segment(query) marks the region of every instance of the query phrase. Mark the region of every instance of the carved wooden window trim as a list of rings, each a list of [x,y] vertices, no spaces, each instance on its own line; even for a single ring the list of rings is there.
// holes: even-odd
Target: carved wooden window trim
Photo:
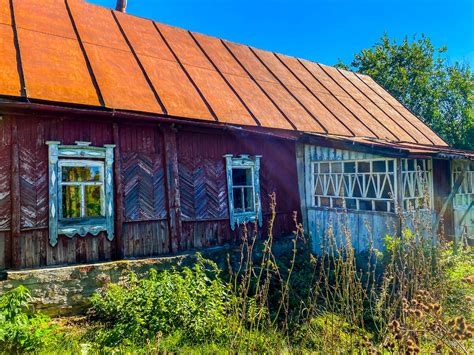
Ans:
[[[333,208],[341,208],[350,210],[365,211],[371,211],[394,212],[394,201],[397,190],[396,159],[375,158],[370,159],[327,160],[315,161],[311,164],[312,173],[313,203],[313,207]]]
[[[262,226],[262,215],[260,195],[260,180],[259,176],[261,155],[254,156],[242,155],[235,157],[231,154],[227,154],[223,156],[226,160],[226,170],[228,191],[229,207],[229,213],[231,229],[235,231],[235,227],[243,223],[254,222],[257,220],[260,227]],[[234,169],[250,169],[252,178],[253,196],[253,207],[250,211],[238,212],[234,210],[234,197],[233,174]],[[241,189],[246,188],[242,186]]]
[[[59,235],[65,235],[70,238],[78,235],[83,237],[88,234],[97,235],[101,232],[106,232],[108,240],[114,239],[114,225],[113,180],[113,150],[116,145],[105,145],[102,147],[91,147],[89,142],[84,142],[76,141],[76,145],[62,145],[57,141],[48,141],[49,171],[49,242],[54,247],[57,243]],[[102,179],[96,184],[101,186],[101,212],[102,216],[94,217],[87,217],[81,211],[81,218],[62,218],[62,185],[68,185],[62,179],[61,166],[92,167],[99,167],[102,172]]]

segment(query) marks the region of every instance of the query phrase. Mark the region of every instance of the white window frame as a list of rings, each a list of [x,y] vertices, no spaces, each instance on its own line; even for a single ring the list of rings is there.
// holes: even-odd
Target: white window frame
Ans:
[[[342,208],[333,206],[333,199],[355,199],[357,208],[349,210],[354,210],[368,212],[374,211],[383,212],[392,212],[392,206],[394,206],[397,193],[396,159],[392,158],[372,158],[368,159],[327,160],[314,161],[311,163],[312,187],[313,206],[323,208]],[[327,195],[328,185],[323,186],[323,194],[316,194],[316,175],[322,175],[325,184],[330,180],[327,178],[331,175],[336,178],[336,183],[341,185],[338,187],[333,185],[334,189],[339,194],[331,195]],[[373,179],[376,197],[367,197],[368,187],[365,182],[365,178],[362,178],[362,187],[359,182],[362,197],[356,197],[352,196],[356,181],[360,175],[364,177],[368,175]],[[344,178],[350,176],[349,184],[350,196],[346,196],[340,194],[341,187],[345,186]],[[373,163],[381,161],[385,162],[385,172],[374,172]],[[391,184],[392,198],[386,198],[381,197],[386,183]],[[358,172],[358,163],[370,163],[370,172]],[[344,172],[344,163],[354,163],[355,167],[355,172]],[[371,201],[371,210],[360,209],[360,201]],[[332,172],[332,163],[339,163],[343,166],[341,172]],[[381,210],[376,208],[376,202],[386,202],[387,209]],[[329,172],[325,173],[321,173],[320,168],[321,164],[326,164],[327,162],[329,166]],[[330,206],[321,206],[321,198],[328,198],[330,202]],[[389,162],[392,162],[392,170],[389,169]],[[317,174],[315,166],[319,166]],[[393,183],[389,179],[393,175]],[[385,181],[380,181],[381,178],[388,179]]]
[[[452,181],[453,187],[458,178],[463,172],[463,168],[465,168],[464,171],[465,176],[458,190],[455,195],[454,199],[453,204],[454,209],[464,210],[470,207],[471,204],[474,199],[474,162],[470,161],[461,161],[455,160],[451,163],[453,164],[452,171]],[[463,167],[463,165],[467,165],[467,168]]]
[[[226,154],[224,157],[226,161],[226,169],[228,192],[229,214],[231,229],[235,231],[235,228],[243,223],[254,222],[258,220],[259,226],[262,226],[262,212],[260,196],[260,178],[259,176],[261,155],[252,156],[244,154],[235,157],[231,154]],[[236,188],[233,184],[233,173],[234,169],[251,169],[253,200],[253,206],[252,210],[246,211],[236,211],[234,207],[234,188]],[[245,210],[245,198],[243,197],[242,202]],[[236,186],[242,190],[247,187],[241,186]]]
[[[48,149],[49,193],[49,219],[48,228],[50,245],[54,247],[57,244],[59,235],[64,235],[71,238],[77,235],[83,237],[89,234],[95,236],[102,232],[106,232],[107,238],[111,241],[114,237],[113,164],[114,160],[114,149],[115,145],[105,145],[102,147],[96,147],[90,146],[90,142],[75,141],[76,145],[63,145],[58,141],[47,141]],[[100,166],[102,170],[102,174],[101,209],[104,216],[93,216],[89,217],[85,216],[85,205],[83,200],[81,207],[81,218],[63,218],[62,203],[62,186],[67,185],[79,185],[79,182],[71,182],[70,184],[62,181],[62,166],[87,166]],[[84,187],[87,184],[91,185],[95,182],[83,183]],[[84,198],[84,192],[81,197]]]
[[[100,161],[82,160],[76,159],[78,160],[59,160],[58,166],[59,178],[58,198],[59,220],[64,221],[93,218],[105,218],[105,182],[104,178],[105,166],[105,161]],[[81,217],[77,218],[72,218],[64,217],[63,212],[63,186],[80,186],[81,202]],[[72,182],[63,181],[62,168],[64,167],[82,167],[86,168],[93,167],[98,167],[100,170],[100,181]],[[100,186],[100,192],[101,214],[100,216],[94,216],[88,217],[85,213],[86,208],[85,203],[85,186]]]
[[[232,166],[232,177],[235,170],[250,170],[251,181],[251,185],[232,185],[233,198],[234,206],[234,214],[239,215],[243,214],[250,213],[254,214],[256,210],[255,186],[254,171],[254,166],[244,167],[236,166]],[[241,197],[242,199],[243,211],[236,211],[235,204],[235,199],[234,192],[236,189],[240,189]],[[245,192],[244,192],[246,188],[252,188],[252,205],[251,209],[247,210],[246,207]]]
[[[433,188],[432,181],[433,183],[432,170],[432,159],[401,159],[402,169],[402,182],[403,208],[405,211],[409,211],[409,206],[414,209],[421,210],[431,210],[433,205]],[[427,206],[420,205],[420,201],[425,202],[425,191],[428,195]],[[408,167],[408,161],[413,161],[413,170]],[[409,196],[405,195],[407,186],[410,194]],[[420,193],[415,194],[415,190]]]

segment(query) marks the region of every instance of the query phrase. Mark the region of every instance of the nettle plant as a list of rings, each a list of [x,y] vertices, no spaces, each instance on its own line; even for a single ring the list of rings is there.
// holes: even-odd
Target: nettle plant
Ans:
[[[45,346],[52,344],[57,341],[60,336],[57,332],[57,327],[49,324],[50,318],[39,313],[32,314],[29,303],[31,298],[28,289],[23,286],[18,287],[0,296],[0,349],[5,352],[12,353],[27,351],[32,351]]]

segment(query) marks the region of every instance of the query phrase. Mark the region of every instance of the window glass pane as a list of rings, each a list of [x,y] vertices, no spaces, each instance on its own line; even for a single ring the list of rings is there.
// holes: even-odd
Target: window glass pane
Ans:
[[[333,205],[333,207],[338,208],[342,208],[343,206],[343,199],[341,198],[334,198],[332,199]]]
[[[327,207],[331,206],[330,205],[330,201],[329,198],[327,198],[321,197],[320,200],[320,206]]]
[[[320,173],[329,173],[329,163],[320,163]]]
[[[85,182],[100,181],[102,180],[100,167],[80,167],[62,166],[62,180],[68,182]]]
[[[233,188],[233,195],[234,211],[237,212],[242,212],[243,210],[243,198],[242,189],[240,188]]]
[[[342,163],[338,162],[336,163],[332,163],[331,169],[333,173],[342,173]]]
[[[372,209],[372,201],[368,200],[360,200],[359,203],[359,208],[360,210],[364,210],[371,211]]]
[[[385,183],[384,183],[381,197],[384,198],[393,198],[392,194],[393,195],[390,183],[388,178],[385,178]]]
[[[345,162],[344,165],[344,172],[347,173],[355,173],[355,162]]]
[[[393,172],[394,170],[394,161],[392,160],[390,160],[386,163],[388,163],[388,172]]]
[[[375,210],[378,211],[390,211],[390,208],[389,203],[388,205],[386,201],[375,201]]]
[[[252,184],[252,169],[248,168],[234,168],[232,171],[232,180],[233,186],[251,186]]]
[[[80,186],[62,186],[62,210],[63,218],[81,218],[81,201]]]
[[[370,162],[358,162],[358,172],[361,173],[366,173],[370,172]]]
[[[245,211],[248,212],[252,211],[254,210],[254,206],[253,189],[254,188],[250,187],[244,189]]]
[[[346,207],[348,209],[355,209],[353,210],[357,209],[357,207],[356,200],[354,199],[345,199]]]
[[[87,217],[94,217],[102,215],[101,200],[101,186],[87,185],[89,186],[85,186],[85,213]]]
[[[384,161],[374,161],[373,164],[373,171],[376,172],[385,172],[386,170],[386,162]]]

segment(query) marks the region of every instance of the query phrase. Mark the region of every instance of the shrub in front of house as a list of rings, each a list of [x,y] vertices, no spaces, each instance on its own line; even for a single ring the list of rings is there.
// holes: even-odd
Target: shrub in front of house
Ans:
[[[89,318],[93,323],[101,325],[93,330],[93,341],[103,346],[112,347],[122,344],[144,344],[150,340],[155,340],[172,335],[177,338],[180,345],[218,342],[229,336],[228,317],[231,306],[231,296],[229,286],[219,278],[220,271],[213,262],[198,256],[198,262],[191,268],[185,268],[180,271],[173,269],[158,273],[154,270],[150,271],[146,278],[139,280],[133,275],[123,284],[108,284],[92,297],[92,306],[89,312]]]
[[[0,351],[7,353],[15,353],[27,351],[33,351],[39,348],[43,348],[51,345],[58,341],[61,336],[56,326],[50,324],[50,318],[40,313],[32,313],[29,302],[31,298],[28,289],[23,286],[20,286],[7,292],[0,296]]]

